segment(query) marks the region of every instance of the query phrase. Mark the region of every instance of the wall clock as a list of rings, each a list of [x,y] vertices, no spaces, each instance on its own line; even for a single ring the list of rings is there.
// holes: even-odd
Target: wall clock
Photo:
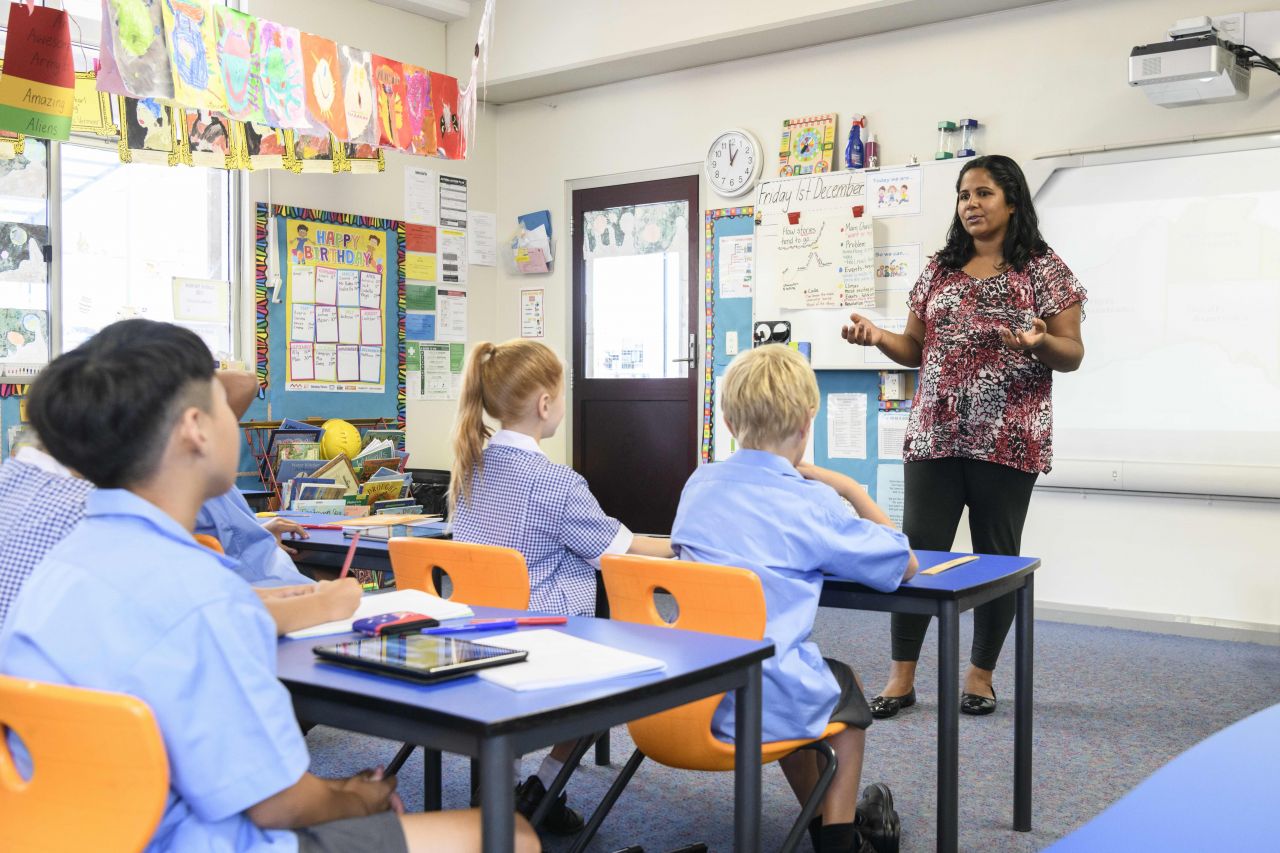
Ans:
[[[754,186],[761,173],[763,157],[758,141],[749,131],[735,128],[722,132],[711,144],[704,162],[704,170],[707,180],[718,194],[727,198],[734,198],[745,194]]]

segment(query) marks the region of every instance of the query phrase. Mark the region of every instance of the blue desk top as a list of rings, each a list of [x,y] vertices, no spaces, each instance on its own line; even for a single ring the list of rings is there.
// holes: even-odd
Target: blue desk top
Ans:
[[[311,648],[358,637],[354,633],[279,642],[278,675],[291,690],[338,698],[348,704],[398,712],[418,719],[434,719],[483,734],[519,727],[521,723],[556,714],[562,707],[615,697],[633,696],[650,686],[675,680],[695,682],[720,674],[730,668],[773,656],[772,643],[583,617],[571,617],[565,626],[553,626],[580,638],[665,660],[665,671],[609,680],[575,687],[515,692],[472,676],[435,684],[421,684],[318,662]],[[476,616],[520,615],[510,610],[475,607]]]
[[[980,555],[978,559],[946,570],[936,575],[924,575],[924,570],[955,558],[968,555],[960,553],[921,550],[916,552],[921,570],[909,581],[901,585],[898,591],[890,594],[928,598],[953,598],[973,593],[992,585],[1013,581],[1035,570],[1040,564],[1039,557]],[[827,578],[824,582],[825,587],[834,590],[850,590],[875,594],[879,594],[867,587],[846,580]]]
[[[308,536],[307,540],[286,538],[286,543],[300,550],[345,551],[350,547],[351,538],[345,536],[342,530],[313,530],[307,530]],[[357,554],[368,556],[387,556],[387,544],[385,540],[366,539],[362,537],[357,548]],[[303,524],[331,524],[340,519],[334,516],[296,513],[280,513],[281,517]],[[439,535],[444,535],[447,531],[447,526],[443,521],[436,525],[431,526],[439,528]]]
[[[1053,853],[1152,850],[1222,850],[1257,851],[1277,849],[1276,814],[1280,799],[1280,704],[1240,721],[1202,741],[1155,772],[1124,797],[1074,833],[1047,849]]]

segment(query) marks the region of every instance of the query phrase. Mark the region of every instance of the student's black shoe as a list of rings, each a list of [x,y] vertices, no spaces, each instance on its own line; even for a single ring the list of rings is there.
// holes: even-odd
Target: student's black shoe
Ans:
[[[567,794],[561,793],[538,829],[554,835],[568,836],[578,833],[584,827],[584,821],[578,813],[567,806]],[[546,794],[545,786],[536,773],[517,786],[515,794],[516,810],[526,818],[530,818]]]
[[[997,701],[994,695],[994,688],[992,688],[993,697],[988,697],[967,693],[962,693],[959,708],[960,712],[969,715],[979,716],[993,713],[997,706]]]
[[[853,823],[821,825],[815,847],[817,853],[878,853],[872,845],[858,830]]]
[[[909,693],[900,696],[892,697],[877,695],[868,703],[873,717],[877,719],[887,719],[893,717],[902,709],[913,706],[916,702],[916,695],[913,687]]]
[[[882,783],[876,783],[866,787],[857,806],[855,825],[863,838],[869,841],[877,853],[898,853],[901,833],[899,814],[894,810],[892,794],[888,786]]]

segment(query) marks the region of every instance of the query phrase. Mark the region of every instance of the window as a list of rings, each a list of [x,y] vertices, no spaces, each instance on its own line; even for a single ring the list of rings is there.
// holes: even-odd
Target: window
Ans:
[[[238,179],[231,172],[196,167],[120,163],[116,140],[74,136],[63,144],[30,139],[7,160],[0,153],[0,381],[24,382],[54,355],[72,349],[109,323],[133,316],[180,323],[201,335],[215,355],[238,356],[239,267],[235,241],[239,233]],[[71,29],[77,68],[90,67],[97,52],[100,6],[97,0],[78,0],[65,6],[74,16]]]

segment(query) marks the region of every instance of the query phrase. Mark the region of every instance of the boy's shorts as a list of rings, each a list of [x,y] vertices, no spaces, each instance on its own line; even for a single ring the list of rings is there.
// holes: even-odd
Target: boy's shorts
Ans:
[[[299,853],[350,853],[354,851],[368,851],[372,853],[408,853],[407,841],[398,816],[392,810],[377,814],[328,822],[296,830]]]
[[[841,722],[850,727],[864,730],[869,727],[873,719],[870,709],[850,667],[845,663],[829,658],[824,658],[830,670],[840,686],[841,693],[830,718],[830,722]]]

